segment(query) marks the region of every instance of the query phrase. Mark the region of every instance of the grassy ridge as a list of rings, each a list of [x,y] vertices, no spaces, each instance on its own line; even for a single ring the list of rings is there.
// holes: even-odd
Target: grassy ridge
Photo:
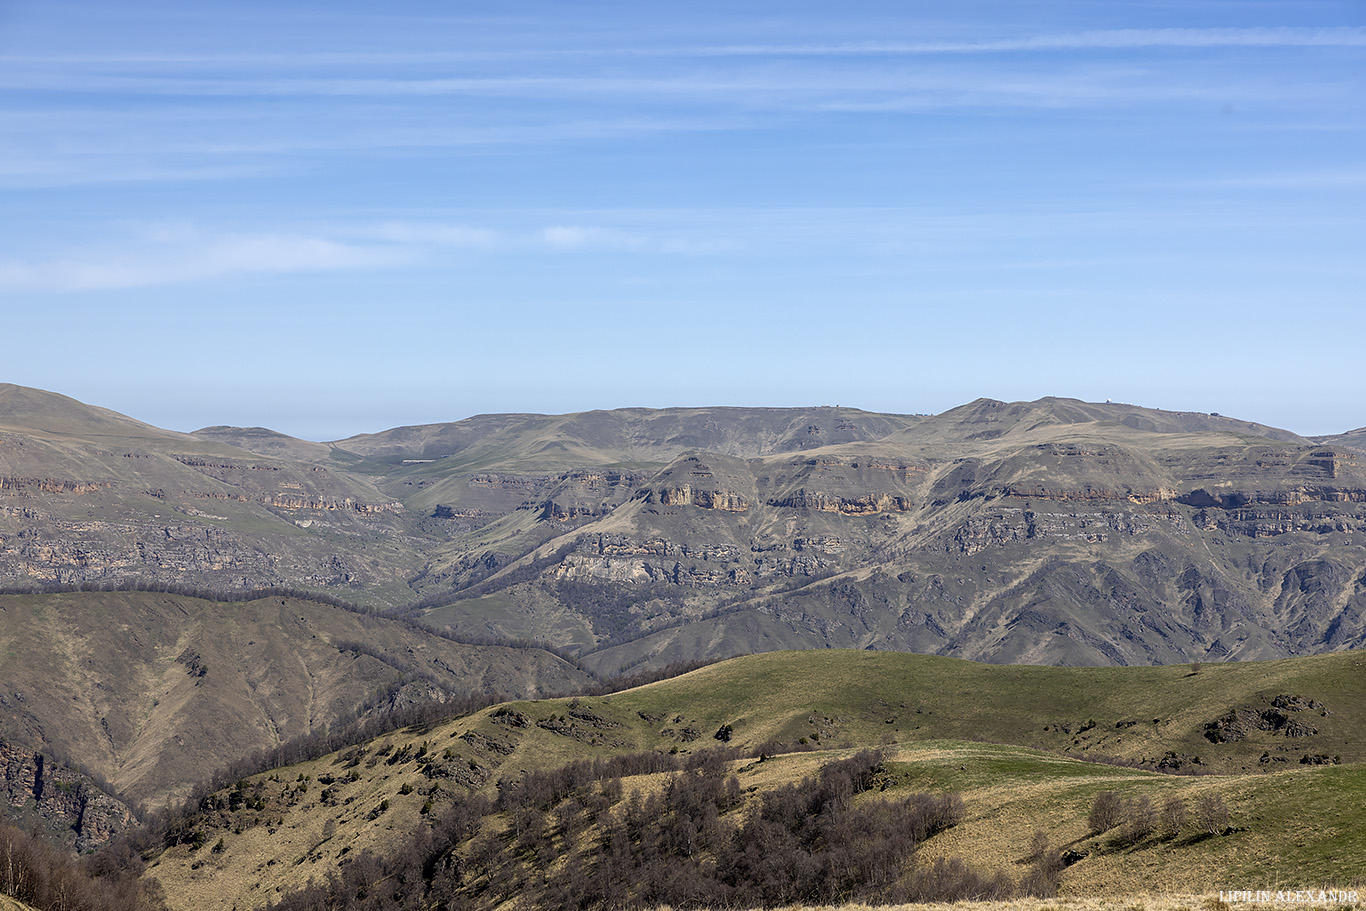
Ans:
[[[829,651],[767,653],[721,664],[612,697],[616,711],[667,712],[672,705],[689,705],[703,727],[731,723],[741,743],[835,737],[860,743],[929,738],[996,741],[1057,751],[1113,755],[1133,760],[1160,760],[1168,750],[1201,762],[1206,770],[1253,771],[1265,751],[1298,761],[1304,753],[1339,755],[1346,761],[1366,760],[1366,721],[1355,708],[1366,700],[1366,655],[1351,652],[1271,662],[1205,665],[1195,674],[1190,666],[1115,668],[1057,668],[987,665],[947,658],[878,652]],[[1258,730],[1240,742],[1210,743],[1205,726],[1239,705],[1265,709],[1277,695],[1296,695],[1322,703],[1330,713],[1326,718],[1313,709],[1302,712],[1319,734],[1294,738]]]
[[[1366,822],[1354,811],[1366,798],[1366,769],[1360,765],[1297,767],[1269,774],[1173,776],[1066,759],[1009,746],[942,742],[900,751],[891,765],[898,786],[916,789],[940,788],[962,792],[971,817],[928,847],[929,856],[970,855],[989,868],[1020,869],[1029,852],[1033,831],[1046,831],[1053,845],[1086,855],[1063,874],[1064,893],[1077,896],[1243,889],[1351,888],[1366,882]],[[1129,847],[1113,834],[1091,835],[1086,819],[1097,792],[1113,790],[1127,798],[1146,797],[1157,807],[1173,795],[1192,808],[1203,794],[1216,793],[1227,803],[1231,835],[1206,837],[1189,824],[1176,838],[1150,837]]]
[[[610,696],[508,703],[439,725],[396,732],[360,748],[256,777],[243,786],[260,805],[206,813],[188,823],[182,842],[161,854],[149,870],[179,909],[250,907],[307,882],[367,848],[381,852],[431,817],[422,811],[468,789],[495,796],[498,781],[582,759],[639,751],[688,752],[717,745],[714,734],[728,723],[733,745],[773,754],[767,761],[739,760],[732,769],[752,795],[789,784],[864,745],[883,745],[889,754],[884,783],[888,792],[958,791],[968,808],[964,823],[926,843],[925,857],[958,856],[984,868],[1022,874],[1035,830],[1046,831],[1053,845],[1083,854],[1062,876],[1064,895],[1194,892],[1223,888],[1346,887],[1366,879],[1366,821],[1356,809],[1366,800],[1366,766],[1361,765],[1363,657],[1349,653],[1261,664],[1191,668],[1085,669],[1004,667],[892,652],[802,652],[753,655]],[[1218,793],[1228,805],[1232,834],[1202,838],[1191,823],[1176,838],[1148,837],[1128,847],[1089,833],[1086,814],[1101,790],[1148,797],[1157,805],[1176,795],[1191,808],[1203,793]],[[1261,706],[1282,693],[1319,701],[1332,713],[1312,717],[1320,733],[1299,739],[1261,730],[1240,742],[1213,744],[1203,737],[1204,724],[1240,705]],[[1198,748],[1203,776],[1177,776],[1066,757],[1064,751],[1147,759]],[[1339,751],[1342,765],[1260,762],[1260,754],[1294,741],[1291,755]],[[658,788],[667,777],[657,775],[627,782],[627,788]],[[800,749],[789,753],[774,738]]]

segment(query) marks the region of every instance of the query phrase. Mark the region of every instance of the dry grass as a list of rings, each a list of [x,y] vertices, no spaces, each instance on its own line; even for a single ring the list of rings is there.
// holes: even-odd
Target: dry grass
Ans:
[[[817,906],[786,906],[772,911],[1281,911],[1290,906],[1288,902],[1227,902],[1221,900],[1218,893],[1197,894],[1140,894],[1127,896],[1082,898],[1072,897],[1046,899],[1038,898],[986,901],[889,905],[869,905],[861,903]],[[1307,911],[1325,910],[1340,911],[1360,906],[1361,901],[1351,904],[1340,901],[1305,901],[1293,903],[1293,907]],[[652,911],[673,911],[667,905]],[[1366,897],[1366,892],[1358,891],[1359,896]]]
[[[774,911],[1282,911],[1291,905],[1287,903],[1223,902],[1217,893],[1197,894],[1140,894],[1111,897],[1071,897],[1047,899],[1034,898],[997,901],[976,901],[873,906],[860,903],[834,906],[789,906]],[[1340,901],[1326,902],[1297,902],[1292,905],[1298,909],[1329,909],[1333,911],[1360,906],[1360,902],[1350,905]],[[1366,891],[1359,891],[1358,895],[1366,898]],[[666,907],[654,911],[672,911]]]
[[[823,748],[838,743],[876,744],[895,720],[923,726],[893,747],[886,775],[887,796],[918,791],[960,793],[966,806],[965,820],[922,846],[921,860],[957,856],[982,872],[1002,870],[1014,880],[1026,872],[1033,833],[1044,830],[1054,846],[1083,854],[1062,876],[1062,903],[1016,903],[1024,910],[1063,911],[1086,906],[1123,911],[1226,911],[1201,904],[1155,904],[1168,893],[1199,897],[1211,889],[1354,888],[1366,878],[1366,823],[1352,811],[1366,795],[1366,766],[1280,766],[1280,772],[1181,777],[1075,760],[1029,746],[967,742],[940,734],[971,713],[984,725],[986,696],[938,678],[977,669],[960,662],[846,654],[842,656],[759,656],[613,696],[512,703],[507,708],[525,715],[520,728],[488,710],[427,729],[395,732],[380,739],[394,751],[426,741],[436,755],[450,749],[457,761],[476,760],[490,773],[481,791],[492,798],[498,778],[518,778],[523,770],[552,768],[577,759],[643,750],[688,752],[716,745],[711,735],[722,722],[735,724],[738,743],[750,746],[771,734],[820,736]],[[182,845],[163,855],[151,870],[178,911],[250,907],[333,869],[340,859],[369,847],[382,851],[421,823],[418,809],[436,786],[448,795],[462,788],[456,781],[426,778],[413,762],[373,762],[381,747],[376,743],[356,771],[362,779],[337,788],[340,806],[319,806],[320,776],[349,774],[338,758],[329,757],[277,772],[282,783],[310,774],[315,782],[305,798],[281,804],[272,823],[232,831],[214,830],[196,852]],[[1227,803],[1234,831],[1226,837],[1200,837],[1191,821],[1177,838],[1149,837],[1132,846],[1087,832],[1089,806],[1102,789],[1148,799],[1156,806],[1177,795],[1191,808],[1204,792],[1218,793]],[[736,761],[734,768],[750,798],[804,778],[857,746]],[[593,713],[569,737],[536,724],[575,711]],[[1330,656],[1299,663],[1306,672],[1341,675],[1343,658]],[[667,774],[624,780],[624,791],[650,793],[668,779]],[[503,744],[497,756],[461,738],[466,732]],[[797,674],[788,666],[812,663],[828,672]],[[1357,714],[1344,711],[1330,720],[1355,726]],[[391,808],[374,820],[367,813],[386,798]],[[942,691],[949,690],[958,717],[951,717]],[[1128,683],[1142,682],[1155,669],[1141,669]],[[335,836],[322,837],[329,820],[335,820]],[[1221,692],[1212,704],[1240,697]],[[216,854],[210,850],[221,836],[226,846]],[[1140,717],[1133,711],[1101,717]],[[1288,690],[1317,694],[1309,685]],[[879,686],[890,675],[899,686]],[[435,813],[446,798],[434,795]]]

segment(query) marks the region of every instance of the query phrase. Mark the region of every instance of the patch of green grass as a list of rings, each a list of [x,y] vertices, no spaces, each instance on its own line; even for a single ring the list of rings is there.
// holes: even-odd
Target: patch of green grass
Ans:
[[[919,790],[963,791],[1009,784],[1068,783],[1073,781],[1089,785],[1098,781],[1103,785],[1113,780],[1132,778],[1135,774],[1157,775],[1109,765],[1075,760],[1038,750],[998,744],[967,744],[951,741],[918,741],[907,745],[906,752],[915,758],[895,760],[887,764],[889,772],[898,785]]]
[[[424,746],[459,769],[480,768],[479,791],[496,795],[498,780],[578,760],[643,750],[688,753],[720,745],[712,736],[724,723],[732,726],[731,746],[753,748],[772,738],[805,736],[818,751],[781,753],[765,761],[739,759],[733,768],[752,800],[768,789],[795,782],[859,748],[884,746],[890,757],[878,789],[859,798],[867,801],[920,791],[958,793],[964,804],[963,822],[924,845],[922,863],[941,857],[962,857],[980,869],[1022,873],[1035,831],[1044,832],[1054,847],[1076,852],[1061,881],[1065,895],[1112,896],[1244,888],[1350,887],[1366,878],[1366,765],[1300,766],[1235,774],[1178,776],[1071,758],[1035,745],[1044,719],[1097,717],[1094,730],[1114,737],[1114,720],[1141,719],[1148,705],[1176,686],[1193,718],[1264,693],[1292,692],[1340,704],[1337,732],[1354,730],[1363,700],[1351,700],[1359,655],[1341,655],[1249,666],[1219,666],[1189,677],[1189,668],[1094,669],[1002,668],[927,656],[846,651],[763,654],[714,665],[675,679],[607,696],[514,702],[442,724],[391,733],[352,766],[341,757],[326,757],[279,774],[286,784],[302,774],[336,776],[341,803],[331,807],[303,799],[273,810],[285,823],[274,836],[258,825],[227,841],[222,862],[256,871],[269,855],[291,859],[311,850],[334,862],[345,849],[388,844],[393,832],[439,810],[446,795],[463,787],[450,778],[424,776],[415,760],[389,765],[382,757]],[[1112,832],[1095,835],[1087,817],[1098,792],[1109,790],[1128,800],[1146,797],[1157,811],[1173,796],[1185,803],[1188,821],[1174,837],[1158,831],[1124,844]],[[159,877],[197,901],[221,900],[230,908],[223,882],[196,884],[190,858],[167,853]],[[1117,729],[1143,751],[1158,750],[1188,734],[1175,712],[1137,733],[1140,724]],[[1231,832],[1210,836],[1196,828],[1196,805],[1210,793],[1226,802]],[[663,775],[637,779],[627,789],[661,787]],[[392,810],[368,821],[365,814],[387,798]],[[318,848],[328,819],[335,823],[325,851]],[[277,884],[303,881],[276,867]]]
[[[1233,825],[1247,828],[1249,838],[1269,846],[1235,861],[1231,871],[1254,883],[1270,878],[1280,882],[1298,876],[1299,888],[1320,884],[1359,885],[1366,881],[1366,765],[1357,764],[1346,766],[1300,767],[1273,775],[1244,777],[1228,787]]]
[[[1120,668],[1064,668],[987,665],[940,657],[884,652],[824,651],[766,653],[722,663],[615,698],[637,710],[666,713],[673,705],[690,705],[706,723],[734,723],[737,736],[750,743],[769,738],[806,736],[824,725],[823,737],[877,743],[888,736],[902,743],[935,738],[1005,742],[1063,753],[1089,753],[1156,762],[1168,751],[1200,758],[1205,768],[1251,770],[1269,746],[1342,756],[1345,761],[1366,760],[1366,717],[1351,708],[1366,703],[1366,654],[1343,653],[1273,662],[1212,665],[1193,676],[1187,666]],[[1330,715],[1306,714],[1319,733],[1291,741],[1282,734],[1260,731],[1240,742],[1213,744],[1204,737],[1205,725],[1241,704],[1266,708],[1278,693],[1319,700],[1332,710]]]

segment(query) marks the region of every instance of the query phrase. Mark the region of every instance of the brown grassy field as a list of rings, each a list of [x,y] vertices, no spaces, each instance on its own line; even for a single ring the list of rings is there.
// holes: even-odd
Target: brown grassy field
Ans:
[[[1184,668],[1078,669],[996,667],[889,652],[759,654],[610,696],[509,703],[448,722],[398,731],[355,749],[255,777],[240,786],[254,803],[201,818],[198,838],[165,851],[150,867],[176,910],[247,908],[327,874],[341,859],[369,848],[381,852],[425,822],[424,805],[439,807],[466,789],[494,796],[498,781],[582,759],[639,751],[686,753],[719,745],[712,736],[724,722],[733,726],[733,744],[753,749],[777,736],[789,744],[762,761],[738,758],[731,767],[751,802],[867,745],[887,751],[880,791],[860,800],[924,791],[959,793],[966,809],[961,823],[924,843],[921,858],[958,857],[980,870],[1023,875],[1036,831],[1044,831],[1052,847],[1078,855],[1061,876],[1060,893],[1069,903],[1083,898],[1215,894],[1221,889],[1346,889],[1366,880],[1366,767],[1348,751],[1360,748],[1362,655],[1346,654],[1255,665],[1220,665],[1193,676]],[[1199,735],[1208,719],[1287,691],[1332,706],[1331,715],[1313,717],[1321,733],[1293,740],[1263,731],[1238,742],[1213,744]],[[1176,835],[1154,833],[1129,844],[1089,831],[1087,814],[1100,791],[1114,791],[1126,800],[1145,797],[1156,807],[1178,797],[1192,816]],[[1174,775],[1093,760],[1086,753],[1148,759],[1200,749],[1202,775]],[[1227,831],[1213,836],[1197,831],[1192,811],[1204,794],[1218,795],[1228,810]],[[1289,744],[1300,753],[1336,751],[1348,754],[1342,764],[1259,761],[1258,756]],[[666,775],[624,781],[626,790],[658,788]],[[1049,730],[1064,722],[1072,727],[1071,737]],[[1005,742],[968,741],[968,732]]]

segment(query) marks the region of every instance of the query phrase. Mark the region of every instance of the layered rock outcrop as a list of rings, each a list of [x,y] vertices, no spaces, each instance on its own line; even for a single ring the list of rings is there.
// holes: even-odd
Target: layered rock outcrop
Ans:
[[[307,444],[257,429],[217,428],[201,438],[126,423],[112,442],[108,414],[65,418],[60,445],[40,426],[26,434],[15,417],[0,435],[0,546],[0,584],[157,580],[215,588],[313,587],[382,605],[439,604],[439,621],[476,635],[547,636],[589,651],[611,640],[627,662],[765,647],[842,645],[941,651],[994,660],[1137,662],[1221,656],[1261,657],[1360,644],[1366,636],[1366,461],[1347,439],[1308,440],[1283,431],[1212,415],[1045,398],[1028,404],[981,400],[940,415],[873,415],[848,409],[631,409],[570,415],[490,415],[454,424],[410,427],[332,444]],[[88,441],[71,429],[84,420],[94,429]]]
[[[7,803],[6,818],[36,827],[57,841],[83,854],[96,849],[118,834],[136,824],[136,817],[128,806],[103,791],[86,776],[52,760],[41,752],[0,740],[0,783]]]

